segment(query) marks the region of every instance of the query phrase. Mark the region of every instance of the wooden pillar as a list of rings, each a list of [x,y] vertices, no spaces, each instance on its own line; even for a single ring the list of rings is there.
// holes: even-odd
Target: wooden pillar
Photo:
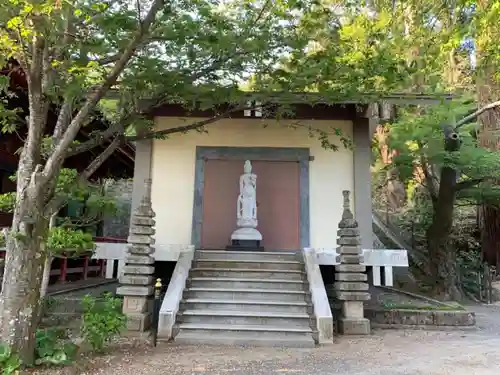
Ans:
[[[89,256],[87,255],[86,254],[84,258],[83,273],[83,279],[86,280],[88,279],[88,275],[89,261]]]
[[[61,260],[60,270],[59,281],[64,282],[66,282],[67,274],[67,257],[62,257]]]
[[[100,259],[99,261],[98,259],[99,267],[100,267],[99,271],[99,275],[100,277],[104,277],[108,278],[106,273],[105,272],[107,268],[107,264],[105,264],[106,260]]]

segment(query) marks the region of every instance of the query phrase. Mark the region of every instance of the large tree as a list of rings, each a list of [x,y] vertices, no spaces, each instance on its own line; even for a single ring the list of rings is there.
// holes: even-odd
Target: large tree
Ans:
[[[213,1],[209,0],[183,1],[154,0],[133,2],[121,1],[1,0],[0,5],[0,65],[5,66],[16,61],[26,78],[29,101],[29,116],[22,120],[27,130],[19,159],[16,196],[11,230],[7,238],[7,255],[0,309],[0,340],[12,346],[26,364],[33,362],[35,325],[39,308],[40,282],[47,253],[45,249],[50,217],[65,203],[56,195],[56,183],[65,159],[100,145],[108,146],[77,178],[83,183],[124,140],[136,140],[157,135],[149,122],[141,117],[144,111],[166,101],[186,103],[196,100],[205,106],[212,106],[218,102],[230,102],[239,110],[244,103],[237,95],[237,84],[245,79],[245,75],[269,70],[286,47],[295,48],[300,40],[294,37],[294,25],[291,19],[296,2]],[[93,135],[88,142],[78,143],[75,139],[81,128],[86,127],[103,103],[113,110],[113,124],[103,132]],[[0,110],[3,120],[3,131],[14,131],[16,110],[8,107],[2,99]],[[168,130],[174,132],[199,128],[228,114],[221,113],[206,121]],[[59,118],[55,124],[47,124],[49,106],[56,104]],[[9,98],[9,79],[1,79],[4,98]],[[112,90],[117,106],[103,101]],[[146,98],[156,98],[145,110],[139,103]],[[53,129],[47,137],[47,129]]]
[[[478,101],[483,105],[500,98],[500,29],[497,24],[500,17],[500,7],[497,1],[477,1],[477,6],[474,10],[470,33],[475,46],[475,54],[477,77],[477,91]],[[480,213],[481,223],[481,237],[483,257],[492,265],[498,266],[500,261],[500,210],[496,204],[486,204],[481,207]],[[480,125],[478,135],[482,147],[500,151],[500,107],[480,116]]]
[[[367,58],[359,58],[365,40],[358,35],[366,31],[367,23],[356,15],[357,3],[345,4],[351,10],[343,16],[334,12],[336,6],[332,2],[314,0],[258,1],[176,0],[118,1],[0,0],[0,65],[22,72],[26,78],[29,103],[29,116],[20,119],[17,108],[10,108],[9,76],[0,80],[3,99],[0,103],[0,123],[4,132],[27,129],[19,159],[12,227],[7,238],[7,256],[0,310],[0,340],[13,346],[27,364],[32,361],[36,318],[38,314],[41,276],[49,253],[45,250],[50,219],[66,203],[57,193],[57,181],[66,158],[102,146],[106,147],[77,178],[77,184],[84,183],[114,151],[121,143],[194,130],[203,131],[207,125],[248,107],[248,94],[238,89],[251,75],[260,93],[253,98],[263,103],[278,89],[286,92],[313,87],[332,99],[345,99],[367,93],[372,97],[396,87],[393,82],[407,77],[403,71],[384,80],[384,71],[394,71],[399,65],[399,55],[390,53],[390,44],[374,45]],[[291,56],[291,66],[309,53],[311,45],[329,33],[317,34],[317,22],[327,21],[322,15],[331,15],[335,20],[339,56],[320,53],[309,71],[291,80],[289,74],[277,64],[285,56]],[[166,102],[214,109],[214,115],[206,120],[184,124],[176,128],[157,131],[144,115]],[[100,133],[89,128],[90,140],[80,143],[75,140],[79,131],[103,112],[110,121],[110,127]],[[327,89],[318,75],[326,65],[320,62],[334,59],[337,69],[328,80],[337,82]],[[383,21],[369,31],[369,41],[382,35]],[[55,104],[58,113],[57,122],[48,124],[48,114]],[[331,147],[326,132],[317,132],[324,147]],[[264,115],[282,115],[284,111],[268,111],[264,103]],[[229,109],[219,110],[218,103],[230,104]]]
[[[473,98],[471,105],[450,108],[445,102],[432,109],[421,106],[407,108],[407,114],[394,125],[382,125],[379,134],[386,136],[394,127],[391,144],[400,156],[389,163],[398,166],[406,183],[410,178],[427,189],[427,198],[433,214],[433,219],[427,232],[428,268],[436,293],[449,297],[458,296],[455,279],[455,256],[449,240],[456,199],[471,190],[485,192],[484,183],[498,177],[495,169],[499,153],[478,150],[475,138],[468,134],[479,127],[464,124],[479,119],[480,139],[485,144],[490,138],[490,148],[498,147],[498,74],[500,42],[498,23],[500,8],[497,1],[415,1],[374,0],[366,2],[349,2],[347,6],[339,6],[340,2],[332,1],[328,12],[321,8],[312,9],[301,21],[300,27],[308,29],[313,41],[306,50],[297,50],[286,59],[285,68],[275,73],[282,88],[296,87],[323,92],[341,87],[346,94],[359,90],[367,93],[393,91],[420,94],[452,93],[455,100],[461,103],[463,97]],[[483,246],[498,246],[496,241],[498,220],[497,211],[489,206],[484,215],[485,223],[483,233]],[[462,109],[474,112],[474,103],[482,110],[470,118]],[[344,71],[349,78],[349,85],[338,79]],[[404,173],[402,165],[409,167],[410,173]]]
[[[457,199],[473,204],[487,202],[498,198],[500,190],[486,183],[499,181],[498,166],[500,159],[500,152],[480,148],[472,131],[479,116],[500,106],[500,102],[493,103],[474,111],[474,104],[446,103],[427,109],[417,108],[410,109],[396,122],[392,124],[389,145],[398,153],[392,161],[399,171],[400,175],[405,182],[415,181],[415,171],[418,167],[424,178],[416,180],[425,188],[429,202],[430,219],[427,231],[427,283],[431,285],[435,294],[447,299],[461,299],[461,290],[457,276],[457,250],[451,240],[450,236],[452,229]]]
[[[1,66],[14,59],[27,78],[30,115],[25,119],[27,131],[19,162],[14,218],[7,245],[8,253],[0,313],[0,340],[12,345],[28,363],[32,360],[34,331],[33,318],[37,316],[41,274],[46,255],[44,250],[50,217],[65,203],[56,194],[56,182],[66,158],[104,145],[106,149],[77,178],[83,183],[121,143],[193,130],[203,131],[207,125],[247,107],[248,95],[238,89],[252,75],[252,88],[261,90],[257,100],[264,102],[275,91],[316,91],[322,94],[320,100],[371,100],[391,91],[413,91],[414,85],[419,91],[442,92],[443,57],[455,51],[463,38],[461,27],[442,28],[429,21],[442,16],[442,10],[450,8],[449,3],[380,1],[293,0],[275,1],[229,0],[156,0],[122,1],[0,0],[0,44]],[[152,121],[145,120],[144,114],[167,101],[215,109],[213,117],[171,129],[155,131]],[[81,143],[74,141],[77,135],[99,112],[104,112],[111,121],[109,128],[101,132],[94,132],[88,141]],[[17,112],[0,101],[0,123],[5,131],[13,131]],[[55,124],[47,124],[48,106],[56,104],[59,116]],[[217,111],[217,103],[231,103],[229,110]],[[2,79],[0,88],[7,94],[9,79]],[[458,0],[453,9],[467,7]],[[323,142],[328,134],[318,133]]]

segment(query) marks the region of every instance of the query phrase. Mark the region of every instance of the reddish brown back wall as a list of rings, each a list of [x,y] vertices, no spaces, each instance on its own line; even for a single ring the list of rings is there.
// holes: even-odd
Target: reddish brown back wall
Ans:
[[[299,163],[284,161],[252,161],[253,171],[257,176],[258,229],[263,235],[262,245],[269,250],[296,250],[300,248],[299,227],[300,223],[299,188]],[[201,233],[201,247],[207,249],[221,249],[226,247],[230,242],[231,233],[236,229],[237,198],[239,193],[239,178],[243,171],[244,160],[239,161],[231,160],[206,160],[204,168],[204,182],[202,228]]]

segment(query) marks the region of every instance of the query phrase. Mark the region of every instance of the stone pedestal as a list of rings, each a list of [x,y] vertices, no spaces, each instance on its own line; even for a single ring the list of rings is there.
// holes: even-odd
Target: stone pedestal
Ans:
[[[129,244],[125,261],[124,271],[119,280],[121,285],[117,289],[117,294],[124,296],[123,312],[127,317],[127,328],[131,331],[144,331],[149,329],[151,322],[153,286],[154,283],[153,276],[155,268],[154,265],[155,259],[150,255],[155,252],[153,246],[154,242],[153,236],[155,232],[154,228],[155,222],[153,218],[155,215],[152,209],[150,196],[151,186],[151,180],[146,180],[146,192],[139,206],[133,214],[128,241]]]
[[[262,240],[262,235],[258,230],[254,228],[249,227],[247,228],[240,228],[234,231],[231,237],[231,245],[226,248],[229,250],[248,250],[246,251],[254,250],[258,250],[263,251],[263,247],[259,246]]]
[[[335,266],[335,281],[334,286],[336,298],[342,302],[342,307],[341,316],[339,320],[339,333],[347,335],[362,335],[370,333],[370,321],[364,317],[364,301],[369,300],[370,296],[368,289],[369,287],[367,282],[366,267],[362,265],[363,259],[360,236],[358,226],[350,209],[349,191],[344,191],[344,209],[341,222],[339,223],[338,238],[337,242],[339,246],[337,249],[339,264]]]

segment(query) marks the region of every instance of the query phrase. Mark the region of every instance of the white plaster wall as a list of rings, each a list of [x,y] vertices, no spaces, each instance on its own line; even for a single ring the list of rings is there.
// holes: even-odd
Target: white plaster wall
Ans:
[[[324,150],[317,138],[309,138],[309,132],[304,128],[290,129],[291,122],[249,119],[224,119],[208,126],[208,134],[193,132],[186,134],[175,134],[164,140],[155,140],[153,144],[152,171],[152,198],[153,208],[156,213],[156,260],[177,260],[178,251],[171,250],[182,248],[191,243],[195,162],[196,146],[267,147],[308,147],[315,160],[310,162],[310,223],[311,247],[318,248],[335,247],[337,227],[342,211],[342,190],[348,189],[353,192],[353,152],[343,147],[338,139],[332,135],[331,140],[339,146],[339,151]],[[303,120],[302,124],[332,132],[331,127],[340,128],[346,136],[352,136],[352,123],[348,121],[335,121]],[[158,129],[190,124],[198,119],[190,118],[156,117],[156,125]]]

